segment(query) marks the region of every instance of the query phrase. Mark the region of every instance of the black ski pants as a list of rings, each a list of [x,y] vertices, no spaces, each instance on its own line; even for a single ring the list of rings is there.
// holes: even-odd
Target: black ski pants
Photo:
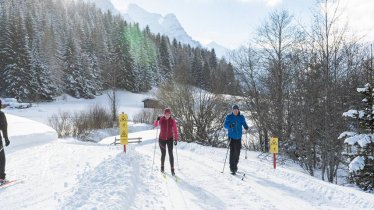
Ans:
[[[2,149],[0,152],[0,179],[5,179],[6,174],[5,173],[5,161],[6,163],[4,148],[3,150],[3,145],[1,143],[0,145],[0,149]]]
[[[173,148],[173,139],[165,140],[161,140],[160,138],[159,142],[159,146],[161,151],[161,167],[164,167],[165,158],[166,154],[166,148],[167,146],[169,157],[169,158],[171,169],[174,169],[174,165]]]
[[[236,172],[238,169],[237,165],[238,165],[241,148],[241,139],[230,139],[230,171],[232,172]]]

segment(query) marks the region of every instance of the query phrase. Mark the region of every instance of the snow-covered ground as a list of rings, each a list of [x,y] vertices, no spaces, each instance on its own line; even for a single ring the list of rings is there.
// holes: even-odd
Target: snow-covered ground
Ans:
[[[7,108],[3,110],[6,113],[15,115],[23,117],[43,123],[48,125],[48,118],[54,114],[56,114],[61,111],[67,111],[72,112],[86,110],[91,106],[97,105],[109,109],[110,105],[110,101],[107,94],[105,93],[92,100],[78,99],[66,95],[57,98],[55,102],[49,103],[51,102],[35,103],[31,108],[23,109],[17,109]],[[133,93],[125,91],[117,91],[118,107],[119,112],[124,112],[128,114],[130,119],[136,114],[143,110],[143,104],[142,100],[153,97],[152,90],[150,93],[140,94]]]
[[[239,174],[235,176],[229,175],[227,163],[225,172],[221,173],[227,150],[180,142],[174,151],[177,181],[171,176],[167,157],[165,167],[168,175],[164,178],[160,173],[160,150],[155,141],[157,130],[143,125],[131,125],[133,132],[128,137],[143,137],[141,144],[129,144],[126,155],[121,145],[110,145],[114,137],[105,138],[99,144],[79,142],[73,139],[57,139],[55,132],[41,123],[12,115],[8,112],[25,116],[38,116],[38,109],[33,109],[18,111],[5,109],[10,126],[9,130],[11,145],[5,149],[7,160],[6,172],[9,179],[24,179],[22,183],[0,190],[0,209],[191,209],[374,209],[374,195],[362,192],[354,188],[339,186],[322,181],[306,174],[296,165],[289,163],[273,169],[271,161],[258,158],[259,153],[249,151],[247,160],[243,149],[239,165]],[[47,106],[56,111],[60,107],[74,108],[58,101],[50,104],[40,105],[44,117],[50,114]],[[76,108],[88,103],[84,100],[77,100]],[[133,109],[141,109],[141,105],[135,105]],[[37,120],[43,123],[43,115]],[[246,176],[241,180],[244,172]],[[124,102],[123,107],[128,106]]]

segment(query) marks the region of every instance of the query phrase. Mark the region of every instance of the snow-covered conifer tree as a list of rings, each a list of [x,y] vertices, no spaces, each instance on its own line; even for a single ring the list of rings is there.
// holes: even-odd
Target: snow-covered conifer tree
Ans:
[[[357,120],[355,132],[345,132],[340,135],[338,139],[346,138],[344,142],[348,145],[347,154],[349,163],[350,181],[355,183],[364,190],[370,191],[374,191],[374,116],[373,101],[374,97],[373,92],[373,88],[369,83],[363,88],[358,88],[357,91],[365,96],[362,101],[364,105],[362,109],[356,110],[350,110],[344,113],[343,112],[343,116],[352,118]]]

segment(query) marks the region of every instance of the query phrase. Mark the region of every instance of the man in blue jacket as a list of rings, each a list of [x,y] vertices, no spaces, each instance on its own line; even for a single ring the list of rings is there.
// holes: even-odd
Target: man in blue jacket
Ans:
[[[233,110],[231,114],[227,115],[224,124],[224,128],[228,129],[228,134],[230,150],[230,170],[233,175],[235,175],[238,169],[237,165],[239,161],[240,152],[241,148],[242,128],[246,129],[248,132],[248,128],[249,128],[247,124],[244,116],[240,114],[239,108],[237,104],[232,107]]]

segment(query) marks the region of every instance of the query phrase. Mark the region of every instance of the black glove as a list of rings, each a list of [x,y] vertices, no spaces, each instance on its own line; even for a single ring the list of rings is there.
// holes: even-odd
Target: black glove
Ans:
[[[174,145],[176,146],[177,145],[177,141],[174,141]]]
[[[233,124],[230,124],[230,128],[234,128],[235,127],[235,123],[231,123]]]
[[[158,116],[157,119],[158,122],[160,120],[160,116]]]
[[[10,142],[8,138],[5,138],[5,145],[8,146],[9,146]]]

